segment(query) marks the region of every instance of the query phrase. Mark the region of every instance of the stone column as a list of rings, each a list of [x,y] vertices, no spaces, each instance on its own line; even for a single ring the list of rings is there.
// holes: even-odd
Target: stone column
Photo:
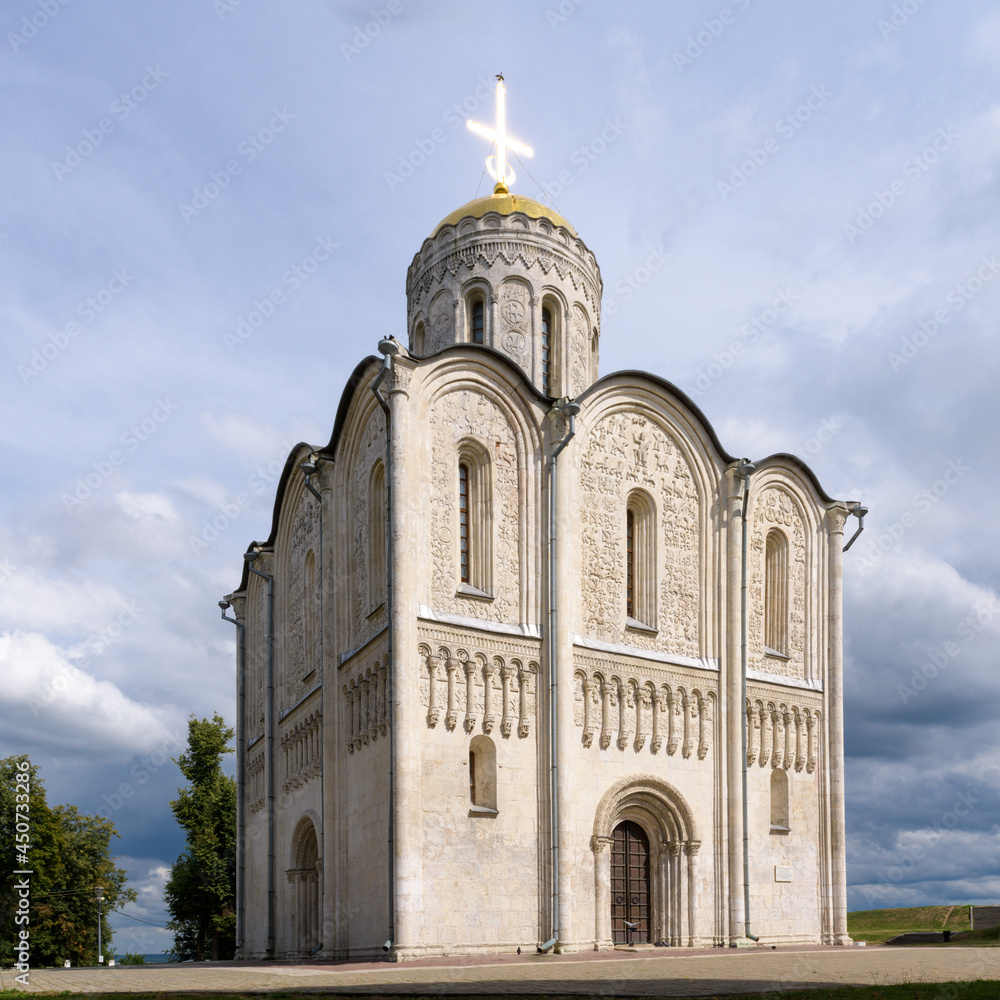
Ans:
[[[668,860],[669,862],[668,845],[666,841],[661,841],[658,847],[657,858],[656,885],[657,889],[656,898],[657,935],[653,943],[665,942],[669,943],[670,939],[669,917],[671,909],[669,895]]]
[[[694,946],[698,943],[697,925],[696,920],[697,914],[696,909],[697,895],[695,873],[695,859],[701,845],[699,841],[689,841],[684,846],[684,851],[686,858],[686,862],[688,914],[688,946]]]
[[[724,775],[727,803],[727,829],[725,835],[728,848],[729,943],[734,944],[743,937],[745,924],[743,889],[742,848],[743,827],[742,816],[742,715],[744,708],[741,690],[741,636],[742,482],[734,467],[727,470],[723,486],[726,491],[727,557],[726,616],[726,641],[720,680],[720,711],[725,721],[726,746]]]
[[[436,686],[437,672],[441,662],[441,658],[430,654],[427,658],[429,681],[429,701],[427,717],[427,723],[431,728],[435,727],[439,719],[439,709],[437,703],[437,693]]]
[[[484,668],[483,672],[484,682],[484,707],[483,728],[484,732],[488,734],[492,732],[495,724],[495,717],[493,701],[493,677],[496,670],[496,665],[487,663]]]
[[[833,925],[834,944],[845,945],[851,942],[847,930],[846,911],[846,853],[844,763],[842,602],[843,586],[842,574],[844,525],[849,514],[845,507],[832,507],[827,512],[829,567],[828,658],[827,684],[829,748],[832,880]]]
[[[502,698],[501,735],[508,738],[512,729],[512,715],[510,711],[510,681],[515,672],[513,667],[506,665],[501,668]]]
[[[458,667],[459,661],[454,658],[448,658],[446,662],[447,684],[447,708],[445,724],[449,731],[454,730],[457,723],[457,706],[455,684],[455,673]]]
[[[684,898],[686,881],[681,862],[681,842],[674,841],[669,844],[670,862],[669,861],[672,887],[671,897],[673,918],[672,923],[671,945],[682,946],[684,942],[684,927],[687,907]]]
[[[613,947],[611,928],[611,837],[593,836],[592,841],[592,848],[594,855],[595,877],[595,946],[599,949],[609,949]]]
[[[475,676],[478,664],[474,659],[464,662],[466,681],[466,712],[464,726],[467,733],[471,733],[475,727],[476,722],[475,703]]]
[[[423,908],[422,895],[421,824],[419,820],[419,792],[421,777],[420,744],[419,663],[417,625],[412,602],[422,567],[417,567],[412,539],[419,536],[423,514],[411,486],[411,464],[416,453],[410,431],[409,390],[412,369],[398,356],[384,388],[388,396],[390,411],[391,506],[389,520],[390,557],[392,568],[392,597],[389,612],[392,628],[391,670],[390,674],[394,813],[393,818],[393,886],[389,887],[394,903],[394,954],[418,944],[416,935]]]

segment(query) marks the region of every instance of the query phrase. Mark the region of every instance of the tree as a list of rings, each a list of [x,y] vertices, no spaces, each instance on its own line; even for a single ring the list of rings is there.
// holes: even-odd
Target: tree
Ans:
[[[207,949],[212,960],[232,958],[235,953],[236,812],[236,784],[221,768],[221,756],[234,750],[228,745],[234,734],[217,712],[211,720],[190,718],[187,751],[176,760],[183,775],[190,783],[170,804],[175,817],[186,834],[186,848],[172,867],[163,895],[172,918],[167,927],[175,932],[172,959],[204,961]]]
[[[26,929],[30,935],[30,961],[33,966],[60,965],[67,959],[75,964],[97,965],[97,886],[102,887],[102,950],[112,955],[112,931],[107,918],[114,909],[136,898],[135,890],[125,888],[127,873],[116,866],[110,855],[111,838],[119,836],[111,820],[82,814],[72,805],[49,807],[39,769],[23,754],[0,760],[0,965],[13,964],[15,930]],[[27,880],[30,904],[27,925],[13,923],[19,897],[14,887],[23,878]],[[28,796],[28,814],[16,814],[17,794]],[[28,837],[26,854],[16,849],[26,845],[17,839],[19,821]],[[28,877],[12,874],[24,870],[32,872]],[[18,790],[18,785],[29,788],[27,793]]]

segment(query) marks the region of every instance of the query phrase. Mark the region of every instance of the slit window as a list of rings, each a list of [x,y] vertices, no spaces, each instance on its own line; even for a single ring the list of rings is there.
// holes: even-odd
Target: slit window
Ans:
[[[656,521],[655,508],[649,495],[641,490],[633,490],[628,496],[625,513],[625,577],[624,582],[627,625],[656,629],[656,580],[655,529]]]
[[[470,581],[469,520],[469,467],[465,462],[459,464],[459,525],[460,547],[460,582],[467,585]]]
[[[765,549],[765,615],[764,642],[766,651],[783,655],[787,655],[788,587],[788,549],[786,536],[778,529],[772,529],[767,535]]]
[[[484,319],[485,309],[483,299],[478,299],[472,303],[471,331],[472,335],[471,337],[472,343],[479,344],[484,344]]]
[[[548,307],[543,307],[542,312],[541,374],[542,378],[542,390],[546,395],[550,394],[551,335],[552,324],[551,311]]]

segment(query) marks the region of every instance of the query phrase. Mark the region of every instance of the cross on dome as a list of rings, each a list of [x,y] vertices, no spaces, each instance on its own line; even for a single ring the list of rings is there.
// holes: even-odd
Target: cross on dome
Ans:
[[[495,143],[497,148],[496,156],[487,156],[486,163],[487,170],[496,181],[494,194],[509,194],[509,184],[513,183],[517,177],[507,161],[507,150],[529,157],[533,156],[533,150],[528,146],[508,136],[506,130],[505,88],[502,74],[498,74],[496,89],[496,126],[492,127],[467,119],[467,127],[472,131]]]

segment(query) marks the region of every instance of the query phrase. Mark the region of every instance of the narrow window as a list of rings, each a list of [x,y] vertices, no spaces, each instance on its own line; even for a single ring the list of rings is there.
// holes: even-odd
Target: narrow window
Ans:
[[[458,465],[457,500],[458,504],[458,549],[457,582],[460,591],[468,596],[488,599],[492,597],[492,485],[490,455],[479,441],[467,440],[460,444],[457,457]]]
[[[318,654],[316,610],[318,601],[316,574],[316,560],[314,552],[310,549],[306,555],[303,578],[303,596],[304,618],[302,674],[306,678],[314,672]]]
[[[369,572],[368,577],[370,610],[374,611],[385,601],[386,583],[386,520],[387,516],[384,465],[378,461],[372,471],[369,487]]]
[[[787,541],[785,536],[779,529],[773,529],[767,534],[765,550],[765,623],[764,634],[765,652],[787,655],[787,630],[788,608],[787,581],[788,572]]]
[[[462,462],[459,466],[459,492],[460,556],[460,582],[466,584],[470,581],[469,523],[469,466]]]
[[[626,519],[627,549],[627,580],[626,584],[627,606],[627,615],[630,619],[635,617],[634,600],[634,558],[635,554],[634,543],[634,513],[631,508],[627,510]]]
[[[546,395],[550,394],[550,363],[551,357],[550,346],[550,339],[552,322],[550,309],[543,306],[542,313],[542,354],[541,358],[542,390]]]
[[[484,302],[480,299],[474,302],[472,306],[472,342],[476,344],[484,344]]]
[[[497,776],[496,747],[491,737],[479,735],[472,738],[469,753],[469,778],[471,814],[493,816],[497,815]]]
[[[770,782],[770,824],[771,832],[780,833],[786,833],[790,831],[789,788],[789,782],[787,772],[778,766],[772,770]]]
[[[418,355],[423,355],[425,352],[425,342],[426,338],[425,331],[425,324],[421,322],[417,324],[414,336],[412,348],[413,352]]]
[[[650,496],[642,490],[633,490],[628,496],[625,514],[625,590],[627,626],[656,630],[657,617],[656,608],[657,568],[655,551],[656,525],[655,507]]]

